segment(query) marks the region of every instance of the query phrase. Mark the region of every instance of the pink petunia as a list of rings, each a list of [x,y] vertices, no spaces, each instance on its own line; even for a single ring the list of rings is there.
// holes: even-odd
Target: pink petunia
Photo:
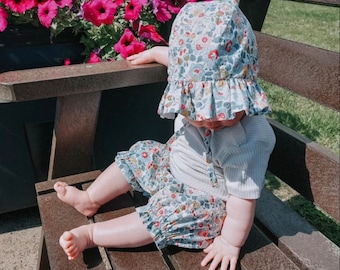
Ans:
[[[5,9],[0,7],[0,32],[2,32],[7,28],[8,22],[7,20],[8,16],[8,15]]]
[[[125,9],[125,17],[124,17],[126,21],[135,20],[137,20],[142,10],[144,4],[145,5],[147,2],[147,0],[131,0],[128,4]]]
[[[128,28],[126,28],[121,38],[120,39],[114,46],[115,51],[121,55],[124,59],[131,55],[136,54],[145,50],[145,43],[143,42],[138,41],[136,37],[133,34]]]
[[[97,53],[91,52],[88,62],[89,63],[97,63],[101,62],[101,58],[96,54]]]
[[[12,11],[20,14],[24,13],[35,6],[35,1],[33,0],[3,0],[4,4]]]
[[[165,22],[170,20],[172,16],[170,12],[167,10],[168,6],[164,1],[158,0],[153,0],[153,13],[155,14],[156,18],[159,22]]]
[[[67,6],[70,7],[72,7],[73,1],[71,0],[54,0],[58,6],[58,7],[63,8]]]
[[[165,42],[165,41],[162,36],[158,33],[154,25],[145,25],[147,26],[141,25],[139,30],[138,32],[139,36],[140,36],[147,39],[151,40],[158,43],[161,42]]]
[[[71,60],[69,58],[65,58],[67,59],[64,59],[64,65],[67,66],[71,64]]]
[[[82,5],[82,9],[83,17],[87,20],[92,23],[96,26],[100,26],[101,24],[105,24],[109,25],[113,23],[115,13],[116,13],[117,4],[116,4],[111,0],[92,0],[88,2],[87,2]]]
[[[40,23],[47,28],[49,28],[51,24],[53,19],[56,17],[58,9],[58,7],[55,1],[53,0],[49,0],[44,3],[38,5],[38,15]]]

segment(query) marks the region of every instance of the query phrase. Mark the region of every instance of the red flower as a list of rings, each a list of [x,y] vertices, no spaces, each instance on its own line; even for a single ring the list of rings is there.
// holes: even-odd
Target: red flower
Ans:
[[[82,5],[82,9],[83,17],[87,20],[92,23],[96,26],[100,26],[102,24],[108,24],[106,25],[112,24],[116,11],[117,5],[111,0],[92,0],[88,2],[87,2]]]
[[[225,48],[227,52],[230,52],[232,48],[232,40],[231,40],[227,42],[226,47],[227,48]]]
[[[143,42],[138,41],[136,37],[133,34],[128,28],[126,28],[121,38],[120,39],[114,46],[115,51],[121,55],[124,59],[131,55],[136,54],[145,50],[145,43]]]
[[[21,13],[23,13],[28,10],[34,7],[35,5],[35,4],[34,0],[4,0],[4,4],[8,7],[14,12]]]
[[[0,9],[0,32],[3,32],[7,27],[8,23],[7,21],[8,15],[5,9],[1,8]]]
[[[38,15],[40,23],[47,28],[49,28],[52,22],[52,21],[56,16],[58,7],[54,0],[50,0],[38,6]]]
[[[137,20],[141,11],[142,11],[143,5],[144,5],[148,2],[145,0],[131,0],[128,4],[125,9],[125,20],[128,21],[133,20]]]
[[[165,41],[161,35],[157,32],[157,30],[154,25],[145,25],[147,26],[141,25],[141,26],[138,32],[139,36],[140,36],[147,39],[154,41],[158,43],[162,41],[166,42]]]
[[[89,63],[97,63],[101,62],[101,61],[100,57],[96,54],[97,53],[91,52],[88,62]]]

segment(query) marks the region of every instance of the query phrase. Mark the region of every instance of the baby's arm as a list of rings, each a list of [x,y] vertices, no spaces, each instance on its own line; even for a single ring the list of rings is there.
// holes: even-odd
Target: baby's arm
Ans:
[[[131,62],[131,64],[137,65],[139,64],[143,64],[155,62],[159,63],[165,66],[168,66],[168,47],[166,46],[156,46],[144,51],[140,53],[127,57],[127,60]]]
[[[221,235],[215,238],[212,244],[207,247],[204,251],[207,255],[202,261],[202,266],[206,265],[212,260],[209,270],[213,270],[217,268],[220,262],[221,264],[221,270],[226,270],[230,264],[230,270],[235,270],[241,247],[243,246],[249,234],[253,222],[255,210],[256,200],[252,200],[242,199],[231,195],[227,202],[227,216],[223,226]]]

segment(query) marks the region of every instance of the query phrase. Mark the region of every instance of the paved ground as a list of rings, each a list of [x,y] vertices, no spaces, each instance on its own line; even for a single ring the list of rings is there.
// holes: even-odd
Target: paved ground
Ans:
[[[27,209],[4,214],[0,214],[0,270],[35,270],[37,266],[37,262],[39,250],[41,231],[41,224],[39,214],[37,207]]]

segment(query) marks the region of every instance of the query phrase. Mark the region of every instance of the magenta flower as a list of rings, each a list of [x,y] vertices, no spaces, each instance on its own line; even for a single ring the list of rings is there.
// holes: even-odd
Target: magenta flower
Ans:
[[[125,59],[129,56],[143,51],[145,50],[145,43],[143,42],[138,41],[136,37],[133,34],[128,28],[126,28],[122,36],[118,42],[114,46],[115,51],[118,53]]]
[[[100,26],[102,24],[110,25],[113,22],[116,11],[117,5],[111,0],[91,0],[91,1],[84,3],[82,6],[83,17],[87,20],[92,23],[96,26]]]
[[[141,37],[151,40],[158,43],[161,42],[165,42],[165,41],[161,35],[157,32],[157,30],[154,25],[145,25],[147,26],[142,25],[141,26],[138,33]]]
[[[101,58],[96,54],[97,53],[91,52],[88,62],[89,63],[97,63],[101,62]]]
[[[58,7],[54,0],[49,0],[44,3],[38,5],[38,15],[40,23],[47,28],[49,28],[52,22],[52,21],[56,16]]]
[[[143,5],[147,4],[147,0],[131,0],[128,4],[125,9],[125,20],[129,21],[132,20],[137,20],[141,11],[142,11]]]
[[[171,17],[171,13],[167,10],[168,6],[164,1],[158,0],[153,0],[153,12],[155,15],[157,20],[161,22],[165,22],[170,20],[172,16]]]
[[[72,6],[72,2],[74,1],[71,0],[54,0],[59,8],[63,8],[67,6],[70,7]]]
[[[8,23],[7,21],[8,15],[5,9],[1,8],[0,9],[0,32],[3,32],[7,27]]]
[[[8,7],[14,12],[19,13],[21,14],[35,6],[35,4],[34,0],[3,0],[4,4]]]

